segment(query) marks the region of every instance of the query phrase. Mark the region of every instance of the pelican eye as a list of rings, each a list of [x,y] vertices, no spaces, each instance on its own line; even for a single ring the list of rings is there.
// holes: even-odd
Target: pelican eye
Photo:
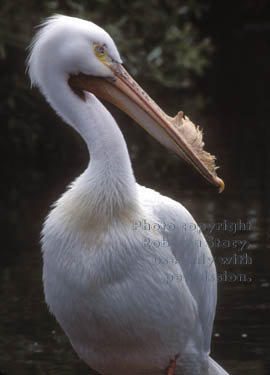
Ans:
[[[94,50],[95,54],[99,59],[103,59],[107,55],[106,51],[105,46],[106,45],[94,44]]]

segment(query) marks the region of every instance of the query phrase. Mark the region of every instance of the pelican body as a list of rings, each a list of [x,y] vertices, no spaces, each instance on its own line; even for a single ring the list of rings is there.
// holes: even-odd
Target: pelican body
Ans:
[[[214,157],[204,151],[201,131],[181,112],[174,118],[167,116],[138,85],[124,69],[117,49],[111,37],[102,29],[93,23],[75,18],[57,15],[46,20],[33,40],[28,61],[28,67],[32,85],[38,86],[46,99],[64,121],[78,131],[88,146],[91,161],[84,173],[77,178],[55,204],[45,221],[42,233],[43,279],[45,298],[49,308],[65,332],[78,355],[92,368],[104,375],[156,375],[160,374],[177,375],[217,375],[228,374],[209,356],[212,330],[216,304],[216,272],[214,263],[203,265],[196,261],[201,257],[212,259],[210,250],[202,234],[198,231],[190,231],[183,229],[188,225],[197,225],[186,209],[180,204],[136,183],[125,141],[114,119],[97,97],[108,100],[118,106],[168,148],[180,155],[193,166],[208,180],[222,190],[225,186],[215,173]]]

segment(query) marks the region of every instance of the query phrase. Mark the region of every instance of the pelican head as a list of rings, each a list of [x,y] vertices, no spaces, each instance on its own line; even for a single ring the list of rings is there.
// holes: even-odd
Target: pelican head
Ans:
[[[30,47],[32,51],[28,60],[29,72],[32,85],[42,87],[42,71],[48,66],[52,67],[68,79],[72,75],[77,75],[80,73],[91,76],[106,77],[114,77],[109,65],[114,62],[121,64],[121,59],[118,51],[112,39],[107,32],[95,24],[91,22],[68,16],[57,15],[47,19],[41,26],[41,28],[34,39]]]
[[[216,175],[215,158],[203,149],[202,133],[181,111],[173,118],[165,114],[161,109],[145,92],[124,69],[119,53],[112,39],[106,31],[91,22],[71,17],[57,15],[48,19],[42,26],[32,43],[28,63],[28,67],[32,85],[38,86],[50,102],[51,94],[47,95],[46,89],[49,80],[53,83],[55,79],[61,77],[63,84],[68,86],[79,101],[86,102],[85,92],[89,92],[114,104],[124,111],[161,143],[178,154],[197,169],[208,181],[218,187],[221,192],[224,188],[224,182]]]

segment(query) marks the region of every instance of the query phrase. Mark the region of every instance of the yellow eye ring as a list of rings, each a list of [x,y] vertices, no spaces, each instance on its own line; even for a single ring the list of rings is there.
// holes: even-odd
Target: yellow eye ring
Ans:
[[[95,46],[94,44],[94,49],[96,56],[100,57],[105,55],[106,51],[105,52],[105,47],[102,45],[96,44]]]
[[[93,47],[94,47],[94,51],[95,55],[103,64],[107,65],[108,63],[108,57],[106,49],[106,45],[102,44],[104,45],[98,44],[94,44]]]

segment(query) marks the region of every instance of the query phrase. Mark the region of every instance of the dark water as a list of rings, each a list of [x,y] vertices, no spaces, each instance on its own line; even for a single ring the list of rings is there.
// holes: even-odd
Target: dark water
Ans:
[[[143,133],[137,130],[130,135],[126,134],[136,174],[140,183],[150,186],[182,202],[194,216],[198,223],[216,225],[212,232],[205,226],[204,232],[210,242],[220,276],[217,311],[212,342],[212,356],[232,374],[238,375],[259,374],[267,374],[269,366],[270,302],[270,278],[268,265],[270,261],[269,245],[270,241],[269,226],[269,177],[258,168],[253,168],[239,159],[238,150],[233,147],[226,148],[226,136],[217,141],[220,164],[225,164],[221,174],[229,182],[226,191],[220,195],[184,164],[165,151],[147,137],[141,146],[137,145]],[[43,298],[41,275],[41,259],[39,243],[39,235],[42,221],[51,204],[64,189],[71,176],[78,174],[77,168],[64,167],[56,160],[47,175],[47,185],[40,186],[40,191],[26,196],[19,211],[23,211],[22,221],[14,227],[14,237],[10,236],[1,261],[0,288],[1,299],[0,304],[0,374],[30,374],[89,374],[89,369],[77,358],[64,334],[48,311]],[[265,149],[258,156],[257,162],[261,164]],[[250,156],[246,153],[243,157],[248,161]],[[224,143],[222,150],[218,145]],[[228,264],[223,264],[226,257]],[[179,178],[175,177],[179,170]]]

